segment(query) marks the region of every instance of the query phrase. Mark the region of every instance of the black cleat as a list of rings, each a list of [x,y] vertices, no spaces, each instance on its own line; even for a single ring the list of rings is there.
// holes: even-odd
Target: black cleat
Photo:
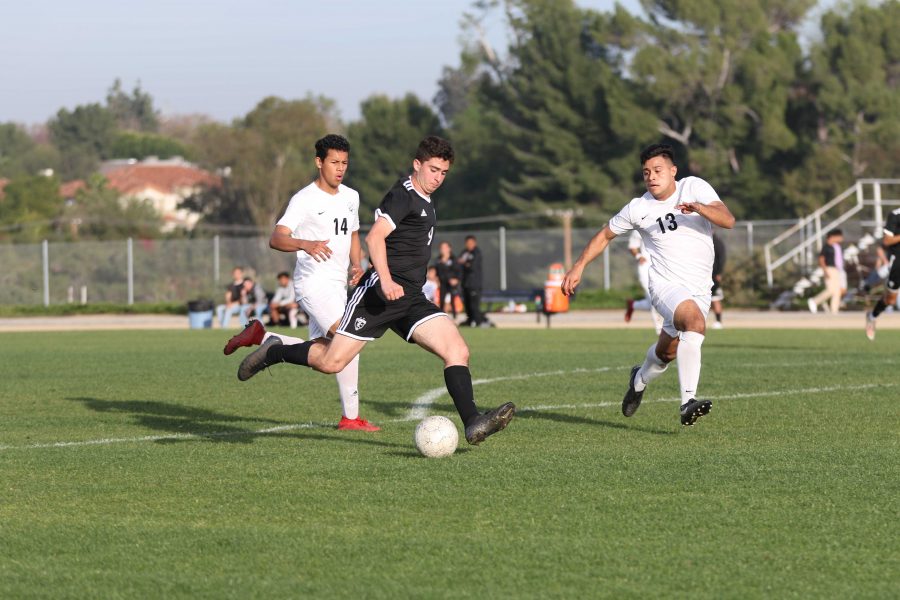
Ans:
[[[682,426],[693,426],[696,421],[702,416],[706,415],[711,411],[712,402],[707,400],[699,401],[695,399],[691,399],[686,404],[682,406],[680,412]]]
[[[474,418],[465,429],[465,436],[468,443],[476,446],[489,436],[505,428],[514,416],[516,409],[514,403],[508,402],[499,407],[490,411],[481,414]]]
[[[281,339],[276,336],[272,336],[263,343],[257,349],[246,356],[240,364],[237,375],[240,381],[245,381],[271,365],[267,360],[267,352],[272,346],[282,344]]]
[[[640,405],[644,391],[637,392],[634,387],[635,380],[641,367],[640,365],[637,365],[632,368],[629,383],[629,388],[624,397],[622,403],[622,412],[625,417],[630,417],[636,412]]]

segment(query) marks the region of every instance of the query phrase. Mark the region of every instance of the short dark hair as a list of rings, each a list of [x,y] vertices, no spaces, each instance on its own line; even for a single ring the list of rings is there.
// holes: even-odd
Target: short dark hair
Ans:
[[[835,236],[842,236],[843,234],[842,230],[837,228],[828,231],[825,238],[829,238]]]
[[[425,138],[420,142],[416,150],[415,159],[421,162],[425,162],[432,158],[437,158],[445,160],[452,164],[454,160],[454,152],[451,143],[447,140],[433,135]]]
[[[315,142],[316,157],[323,161],[326,158],[329,150],[335,150],[341,152],[350,152],[350,146],[348,140],[341,135],[333,134],[329,134]]]
[[[662,156],[666,158],[671,162],[674,163],[674,151],[671,145],[665,144],[651,144],[642,150],[640,154],[640,163],[642,166],[650,159],[658,156]]]
[[[471,239],[472,240],[477,241],[477,240],[476,236],[470,234],[465,237],[466,242],[467,241]]]
[[[279,279],[283,277],[287,277],[290,278],[290,274],[288,272],[282,271],[277,274],[276,279]]]

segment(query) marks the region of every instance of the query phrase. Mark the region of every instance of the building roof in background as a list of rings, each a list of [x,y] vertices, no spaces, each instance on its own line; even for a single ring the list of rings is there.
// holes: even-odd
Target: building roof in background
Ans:
[[[109,187],[118,191],[124,195],[133,195],[149,189],[168,194],[175,193],[200,186],[217,187],[221,185],[221,178],[216,175],[188,163],[176,164],[165,162],[143,162],[118,167],[107,171],[105,175],[109,181]]]
[[[74,198],[79,190],[85,187],[86,183],[82,180],[74,180],[72,181],[66,182],[61,185],[59,191],[60,196],[65,199]]]

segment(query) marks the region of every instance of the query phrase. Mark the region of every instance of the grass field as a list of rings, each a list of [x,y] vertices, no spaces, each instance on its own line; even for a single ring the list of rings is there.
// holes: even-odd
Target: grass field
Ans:
[[[450,459],[420,458],[412,445],[413,412],[455,416],[437,359],[389,335],[366,348],[361,361],[362,415],[384,427],[380,433],[336,432],[339,407],[334,380],[299,367],[280,365],[242,385],[234,376],[241,356],[222,356],[223,332],[204,331],[1,334],[0,349],[0,598],[90,598],[583,597],[896,597],[900,588],[900,331],[883,331],[872,344],[858,331],[713,331],[706,337],[701,397],[714,399],[713,413],[688,430],[677,421],[677,373],[674,366],[648,390],[639,413],[626,420],[618,410],[630,367],[640,360],[652,339],[652,330],[468,330],[478,404],[485,408],[513,399],[521,410],[508,429],[477,447],[462,446]]]

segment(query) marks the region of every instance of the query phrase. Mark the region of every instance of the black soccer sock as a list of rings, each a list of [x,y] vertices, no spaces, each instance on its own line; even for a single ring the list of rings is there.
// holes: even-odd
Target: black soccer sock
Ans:
[[[446,386],[461,419],[464,425],[468,425],[471,420],[479,414],[474,401],[474,394],[471,375],[468,366],[456,365],[445,368],[444,375]]]
[[[281,362],[286,362],[304,366],[308,366],[308,357],[310,349],[313,344],[310,340],[299,344],[293,344],[289,345],[281,344],[275,344],[268,349],[266,355],[266,361],[270,364]]]
[[[885,302],[883,297],[878,300],[878,301],[872,311],[873,318],[877,317],[885,310],[887,306]]]

